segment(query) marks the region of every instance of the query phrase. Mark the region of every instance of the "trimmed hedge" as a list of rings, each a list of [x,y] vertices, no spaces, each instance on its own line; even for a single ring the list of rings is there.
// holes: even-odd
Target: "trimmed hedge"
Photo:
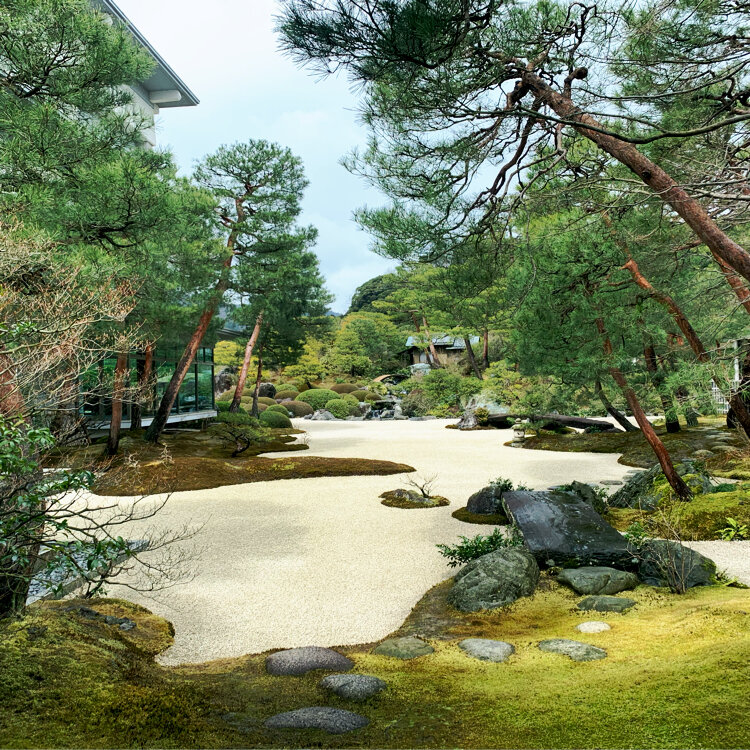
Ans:
[[[345,384],[336,384],[331,386],[331,390],[339,394],[344,394],[351,393],[358,390],[358,386],[353,384]]]
[[[356,398],[358,402],[362,402],[366,400],[366,398],[371,392],[362,388],[351,393],[350,395]]]
[[[274,398],[266,397],[259,397],[257,402],[265,404],[268,406],[271,406],[275,404],[276,404],[276,400]]]
[[[308,404],[302,401],[295,401],[284,403],[283,406],[297,418],[303,417],[314,413],[314,409]]]
[[[285,405],[279,403],[267,407],[266,411],[275,411],[282,414],[288,416],[289,413]]]
[[[214,422],[219,423],[238,425],[250,425],[257,424],[257,420],[252,417],[245,412],[240,412],[234,413],[226,411],[222,411],[214,418]]]
[[[309,404],[315,410],[322,409],[328,401],[339,398],[339,394],[327,389],[310,389],[299,394],[295,399],[295,401],[301,401]]]
[[[372,393],[367,393],[364,400],[368,402],[375,402],[381,400],[382,396],[378,394]]]
[[[271,428],[291,428],[292,424],[288,416],[277,411],[272,407],[268,407],[260,416],[260,423],[265,426]]]
[[[335,417],[339,419],[344,419],[349,416],[352,408],[352,406],[350,402],[342,398],[338,398],[328,401],[325,405],[325,409],[331,413]]]
[[[293,390],[290,389],[286,390],[277,390],[275,398],[277,402],[286,399],[295,399],[299,395],[299,391],[295,389]]]
[[[296,383],[283,383],[276,386],[277,392],[282,391],[292,391],[299,392],[299,389]]]
[[[351,394],[341,394],[340,398],[348,402],[354,407],[358,407],[359,403],[358,399]]]

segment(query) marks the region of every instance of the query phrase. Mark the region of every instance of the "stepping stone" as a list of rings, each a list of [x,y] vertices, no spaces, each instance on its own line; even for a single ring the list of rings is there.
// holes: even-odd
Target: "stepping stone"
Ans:
[[[331,648],[314,647],[300,647],[277,652],[269,655],[266,659],[266,669],[269,674],[278,676],[285,675],[299,676],[313,670],[321,669],[339,672],[349,670],[354,666],[354,662]]]
[[[433,653],[434,649],[424,641],[413,636],[386,639],[373,649],[373,653],[400,659],[407,660]]]
[[[607,652],[603,649],[584,643],[573,640],[565,639],[550,639],[539,642],[538,646],[541,650],[568,656],[571,660],[580,662],[598,660],[606,658]]]
[[[589,596],[578,603],[577,608],[581,610],[591,610],[603,612],[616,612],[621,613],[637,604],[634,600],[625,597],[605,596]]]
[[[563,570],[557,577],[558,581],[569,586],[578,593],[586,595],[597,594],[611,595],[626,590],[635,588],[639,583],[639,579],[635,574],[606,567],[592,566],[588,567]]]
[[[275,715],[268,719],[263,725],[268,729],[317,729],[325,731],[331,734],[343,734],[367,726],[370,720],[365,717],[343,709],[316,706],[303,708]]]
[[[599,484],[607,486],[610,486],[623,485],[623,482],[619,480],[601,480],[600,479]]]
[[[597,633],[611,630],[610,625],[605,622],[599,621],[587,621],[576,626],[576,630],[583,633]]]
[[[522,532],[526,546],[541,567],[550,567],[549,559],[559,566],[602,565],[626,569],[634,566],[634,558],[626,539],[600,516],[589,503],[574,494],[522,491],[503,493],[503,504],[509,516]]]
[[[502,641],[487,639],[464,639],[457,645],[469,655],[479,660],[499,663],[507,661],[510,656],[516,651],[512,644]]]
[[[365,700],[375,695],[387,687],[386,683],[379,678],[373,676],[357,674],[336,674],[327,676],[319,682],[319,686],[343,698],[351,700]]]

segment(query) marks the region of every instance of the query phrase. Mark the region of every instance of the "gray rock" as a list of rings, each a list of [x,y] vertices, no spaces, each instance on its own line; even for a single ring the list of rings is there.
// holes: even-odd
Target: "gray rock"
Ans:
[[[308,417],[314,421],[333,421],[337,418],[330,412],[324,409],[317,410],[312,416]]]
[[[607,486],[612,486],[623,485],[623,482],[620,480],[601,480],[600,479],[599,484]]]
[[[700,459],[708,458],[712,457],[714,454],[711,450],[701,449],[693,452],[692,456],[696,458],[702,458]]]
[[[503,505],[507,514],[519,528],[523,536],[525,544],[540,566],[549,566],[549,560],[562,567],[600,565],[623,569],[634,567],[637,563],[626,539],[603,519],[588,502],[569,492],[514,491],[503,493]]]
[[[404,637],[390,638],[385,640],[373,649],[373,653],[400,659],[407,660],[433,653],[434,649],[426,642],[414,636],[406,636]]]
[[[310,646],[312,647],[300,647],[277,652],[269,655],[266,659],[266,669],[269,674],[276,675],[302,675],[313,670],[322,669],[339,672],[351,669],[355,665],[352,661],[338,652],[328,648]]]
[[[488,515],[503,513],[502,502],[502,493],[496,485],[488,485],[475,493],[468,499],[466,508],[469,513]]]
[[[259,397],[275,398],[276,392],[276,387],[272,383],[268,382],[260,383],[258,394]]]
[[[539,568],[532,555],[524,550],[512,548],[497,550],[470,562],[456,574],[448,599],[453,606],[464,612],[471,612],[483,609],[492,609],[509,604],[521,597],[533,594],[539,579]]]
[[[480,660],[494,662],[505,662],[516,651],[512,644],[502,641],[486,639],[477,639],[466,639],[459,642],[458,646],[471,656]]]
[[[370,723],[367,718],[355,713],[337,708],[316,706],[303,708],[275,715],[268,719],[264,724],[267,729],[316,729],[325,731],[331,734],[343,734],[366,726]]]
[[[654,510],[659,499],[653,494],[652,488],[655,480],[663,478],[663,474],[659,465],[657,464],[647,470],[641,471],[627,480],[624,486],[608,498],[608,506],[619,508],[640,508],[646,510]],[[696,473],[693,459],[686,459],[675,466],[677,472],[680,476]],[[703,492],[710,492],[710,480],[706,477],[703,482]]]
[[[385,682],[379,678],[373,676],[357,674],[336,674],[327,676],[320,681],[319,686],[343,698],[351,700],[365,700],[384,690],[387,686]]]
[[[578,603],[577,608],[581,610],[590,610],[604,612],[614,612],[621,613],[632,607],[637,603],[633,600],[625,597],[605,596],[589,596]]]
[[[591,485],[577,481],[573,481],[569,486],[561,486],[549,488],[551,491],[562,490],[572,493],[591,505],[597,513],[602,514],[606,511],[606,504],[604,500],[594,489]]]
[[[568,656],[571,660],[580,662],[598,660],[606,658],[607,652],[603,649],[584,643],[573,640],[565,639],[550,639],[539,642],[538,646],[541,650]]]
[[[576,626],[576,630],[583,633],[597,633],[611,630],[610,624],[600,621],[587,621]]]
[[[639,579],[635,574],[606,567],[582,567],[584,568],[565,569],[558,575],[557,580],[569,586],[579,594],[601,594],[610,595],[634,588],[639,584]]]
[[[717,570],[714,562],[698,552],[673,541],[659,540],[650,540],[641,547],[638,575],[641,580],[648,585],[671,588],[672,590],[681,591],[698,586],[712,585],[715,581]]]

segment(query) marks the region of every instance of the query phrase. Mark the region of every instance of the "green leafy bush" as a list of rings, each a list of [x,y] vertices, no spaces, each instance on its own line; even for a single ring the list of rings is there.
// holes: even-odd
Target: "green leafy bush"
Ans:
[[[271,412],[275,411],[284,415],[287,416],[290,414],[285,404],[275,404],[271,406],[268,406],[264,413],[267,412]]]
[[[358,402],[361,402],[365,401],[367,397],[370,392],[364,389],[359,389],[352,392],[350,395],[357,399]]]
[[[342,398],[337,398],[329,401],[325,404],[325,409],[339,419],[343,419],[351,415],[352,406],[350,402]]]
[[[241,411],[234,413],[228,411],[220,411],[214,419],[214,423],[219,423],[241,425],[248,425],[258,422],[243,409]]]
[[[374,402],[378,401],[381,399],[381,395],[374,393],[369,392],[371,393],[367,393],[364,400],[371,403]]]
[[[359,403],[358,399],[351,394],[340,394],[340,398],[348,402],[352,407],[358,407]]]
[[[496,529],[488,536],[478,535],[472,538],[461,536],[461,542],[453,546],[438,544],[437,546],[441,554],[448,559],[449,567],[456,567],[501,548],[519,547],[523,546],[523,537],[517,527],[511,526],[506,537],[501,529]]]
[[[246,414],[225,412],[219,415],[211,427],[211,433],[233,448],[232,457],[236,457],[252,446],[262,444],[269,440],[269,434],[260,424],[258,420]]]
[[[339,394],[344,394],[351,393],[358,390],[358,386],[353,384],[345,383],[338,383],[332,386],[330,390],[331,390]]]
[[[474,410],[474,415],[477,420],[477,424],[481,426],[487,426],[489,418],[490,415],[488,410],[484,407],[480,407]]]
[[[271,428],[291,428],[292,424],[288,416],[277,411],[273,410],[273,408],[269,406],[260,416],[260,421],[261,425]]]
[[[276,400],[274,398],[266,397],[259,397],[257,402],[264,404],[268,406],[271,406],[276,404]]]
[[[283,404],[294,417],[298,418],[313,414],[314,410],[310,405],[302,401],[296,400]]]
[[[299,391],[295,389],[294,390],[288,389],[283,390],[278,390],[275,397],[277,401],[287,399],[295,399],[299,395]]]
[[[234,390],[228,390],[217,397],[216,402],[231,402],[234,394]]]
[[[283,383],[276,386],[277,390],[277,398],[280,391],[293,391],[299,394],[300,390],[296,383]]]
[[[719,538],[724,541],[743,540],[750,538],[750,527],[746,524],[741,523],[731,517],[727,517],[725,520],[726,526],[719,530]]]
[[[419,389],[430,404],[430,409],[441,407],[451,407],[458,406],[483,389],[485,383],[473,377],[465,377],[445,369],[439,369],[430,371],[420,378],[412,378],[401,383],[401,387],[409,392]]]
[[[417,388],[402,398],[401,406],[403,414],[408,417],[418,417],[425,416],[434,405],[424,392]]]
[[[327,389],[322,389],[314,388],[303,392],[298,395],[295,400],[307,403],[315,410],[322,409],[328,401],[339,398],[339,394]]]

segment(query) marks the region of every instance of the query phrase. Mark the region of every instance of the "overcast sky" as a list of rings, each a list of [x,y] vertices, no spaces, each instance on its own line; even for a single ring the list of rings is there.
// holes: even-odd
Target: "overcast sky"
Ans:
[[[190,172],[195,160],[225,144],[259,137],[280,143],[302,158],[310,184],[306,193],[301,221],[318,227],[319,237],[316,249],[328,287],[337,297],[332,309],[345,313],[354,289],[369,278],[392,269],[394,264],[368,251],[369,239],[352,220],[352,210],[362,205],[381,205],[385,199],[358,177],[352,176],[338,163],[342,155],[366,141],[365,129],[356,121],[356,99],[344,77],[321,80],[300,69],[279,52],[272,18],[277,9],[275,0],[116,0],[116,2],[202,102],[195,108],[163,109],[158,121],[157,141],[173,150],[184,172]]]

